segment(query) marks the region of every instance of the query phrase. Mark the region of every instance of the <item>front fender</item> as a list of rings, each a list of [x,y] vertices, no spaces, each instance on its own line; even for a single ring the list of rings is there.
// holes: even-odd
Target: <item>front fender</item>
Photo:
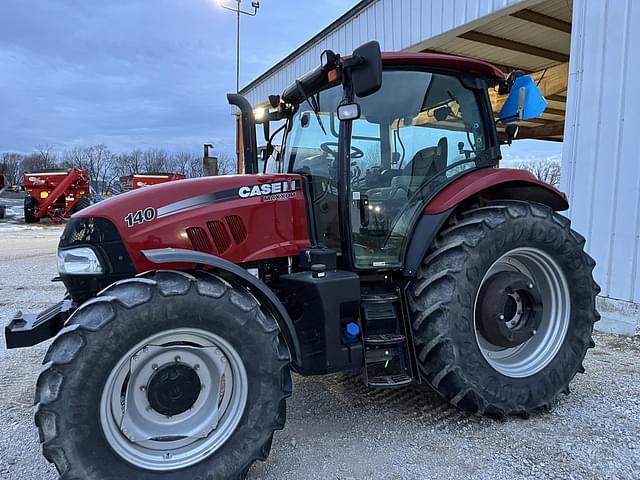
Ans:
[[[299,341],[295,333],[295,329],[292,321],[284,306],[277,297],[266,284],[243,268],[222,258],[207,253],[183,249],[163,248],[161,249],[145,250],[141,252],[149,261],[155,264],[166,264],[173,265],[178,264],[205,265],[230,274],[239,284],[248,289],[275,318],[290,352],[292,363],[296,366],[300,366],[301,358]]]

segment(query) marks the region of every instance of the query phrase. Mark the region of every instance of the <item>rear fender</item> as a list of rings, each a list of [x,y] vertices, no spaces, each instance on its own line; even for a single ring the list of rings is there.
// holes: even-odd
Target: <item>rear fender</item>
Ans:
[[[283,337],[288,347],[293,365],[300,366],[301,358],[299,341],[292,321],[284,306],[267,285],[241,267],[222,258],[207,253],[183,249],[163,248],[164,249],[145,250],[141,252],[151,263],[163,265],[189,264],[204,265],[228,274],[240,285],[246,288],[255,296],[262,306],[268,310],[274,317],[278,324]]]
[[[547,205],[555,211],[567,210],[569,206],[566,195],[550,185],[537,179],[533,174],[526,170],[516,169],[490,168],[483,168],[471,172],[456,179],[436,194],[426,207],[424,211],[425,214],[439,214],[471,200],[485,201],[506,200],[516,200],[537,202]]]
[[[437,234],[455,210],[462,206],[500,200],[516,200],[534,202],[544,204],[556,211],[563,211],[569,208],[566,195],[547,183],[540,181],[531,173],[526,170],[515,169],[483,168],[459,177],[436,194],[427,205],[422,216],[417,223],[406,253],[403,274],[408,277],[413,277]]]

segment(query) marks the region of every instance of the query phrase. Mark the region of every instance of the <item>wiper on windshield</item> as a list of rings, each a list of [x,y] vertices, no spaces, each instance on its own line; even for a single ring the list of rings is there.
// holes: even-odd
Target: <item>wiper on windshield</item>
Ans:
[[[321,119],[319,105],[317,97],[312,96],[308,96],[304,90],[302,83],[298,80],[296,80],[296,84],[297,88],[301,95],[305,100],[313,111],[320,127],[325,136],[327,135],[325,128]]]

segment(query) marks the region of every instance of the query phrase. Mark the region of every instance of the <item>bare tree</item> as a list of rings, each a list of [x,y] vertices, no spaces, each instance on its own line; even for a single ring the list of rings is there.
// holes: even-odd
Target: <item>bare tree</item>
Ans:
[[[188,152],[179,152],[169,156],[168,163],[168,168],[171,173],[176,173],[184,175],[188,177],[192,177],[192,171],[193,165],[198,157]]]
[[[201,154],[186,152],[171,153],[159,148],[144,150],[137,149],[115,155],[106,145],[100,144],[88,147],[78,146],[64,151],[61,156],[49,145],[37,147],[35,151],[28,155],[9,152],[2,153],[0,157],[0,172],[5,174],[9,183],[20,184],[21,176],[24,172],[49,169],[57,167],[78,168],[89,171],[92,186],[97,193],[109,193],[119,177],[134,174],[160,172],[180,173],[190,178],[203,176],[203,159]],[[213,154],[218,157],[219,175],[235,174],[236,166],[235,155],[225,151],[218,151]]]
[[[228,175],[236,173],[236,160],[235,156],[226,151],[221,151],[216,154],[218,158],[218,175]]]
[[[116,163],[116,156],[109,149],[106,145],[101,144],[88,147],[76,147],[66,152],[64,158],[64,165],[70,168],[79,168],[84,170],[88,170],[92,186],[95,191],[102,194],[110,191],[113,184],[117,177],[115,169]]]
[[[143,168],[142,166],[143,162],[143,152],[139,149],[135,149],[135,150],[117,155],[115,159],[115,172],[118,177],[140,173]]]
[[[60,159],[58,154],[51,145],[42,145],[36,147],[35,151],[30,154],[23,157],[22,164],[22,172],[34,172],[40,170],[48,170],[60,167]]]
[[[528,170],[539,180],[545,182],[559,188],[560,182],[561,167],[559,162],[554,160],[541,160],[539,161],[534,161],[520,164],[520,168]]]
[[[4,175],[6,179],[6,184],[11,185],[16,185],[20,184],[23,171],[22,170],[22,162],[24,158],[22,154],[10,152],[6,152],[2,154],[0,165],[0,174]]]
[[[163,172],[168,169],[168,162],[169,156],[166,151],[158,148],[153,149],[149,149],[142,152],[142,167],[145,172],[134,172],[137,173],[154,173]]]
[[[47,144],[45,145],[40,145],[36,146],[35,153],[37,157],[41,163],[43,169],[52,168],[58,166],[60,159],[58,154],[52,145]]]

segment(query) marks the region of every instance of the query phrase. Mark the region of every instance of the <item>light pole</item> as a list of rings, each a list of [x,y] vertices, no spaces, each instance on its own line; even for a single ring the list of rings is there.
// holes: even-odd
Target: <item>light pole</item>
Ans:
[[[252,1],[251,4],[253,12],[241,10],[241,6],[242,0],[235,0],[237,6],[233,7],[226,4],[225,0],[219,0],[219,5],[225,9],[236,13],[237,17],[236,47],[236,93],[239,93],[240,75],[240,18],[241,14],[252,16],[256,16],[260,6],[259,1]]]

